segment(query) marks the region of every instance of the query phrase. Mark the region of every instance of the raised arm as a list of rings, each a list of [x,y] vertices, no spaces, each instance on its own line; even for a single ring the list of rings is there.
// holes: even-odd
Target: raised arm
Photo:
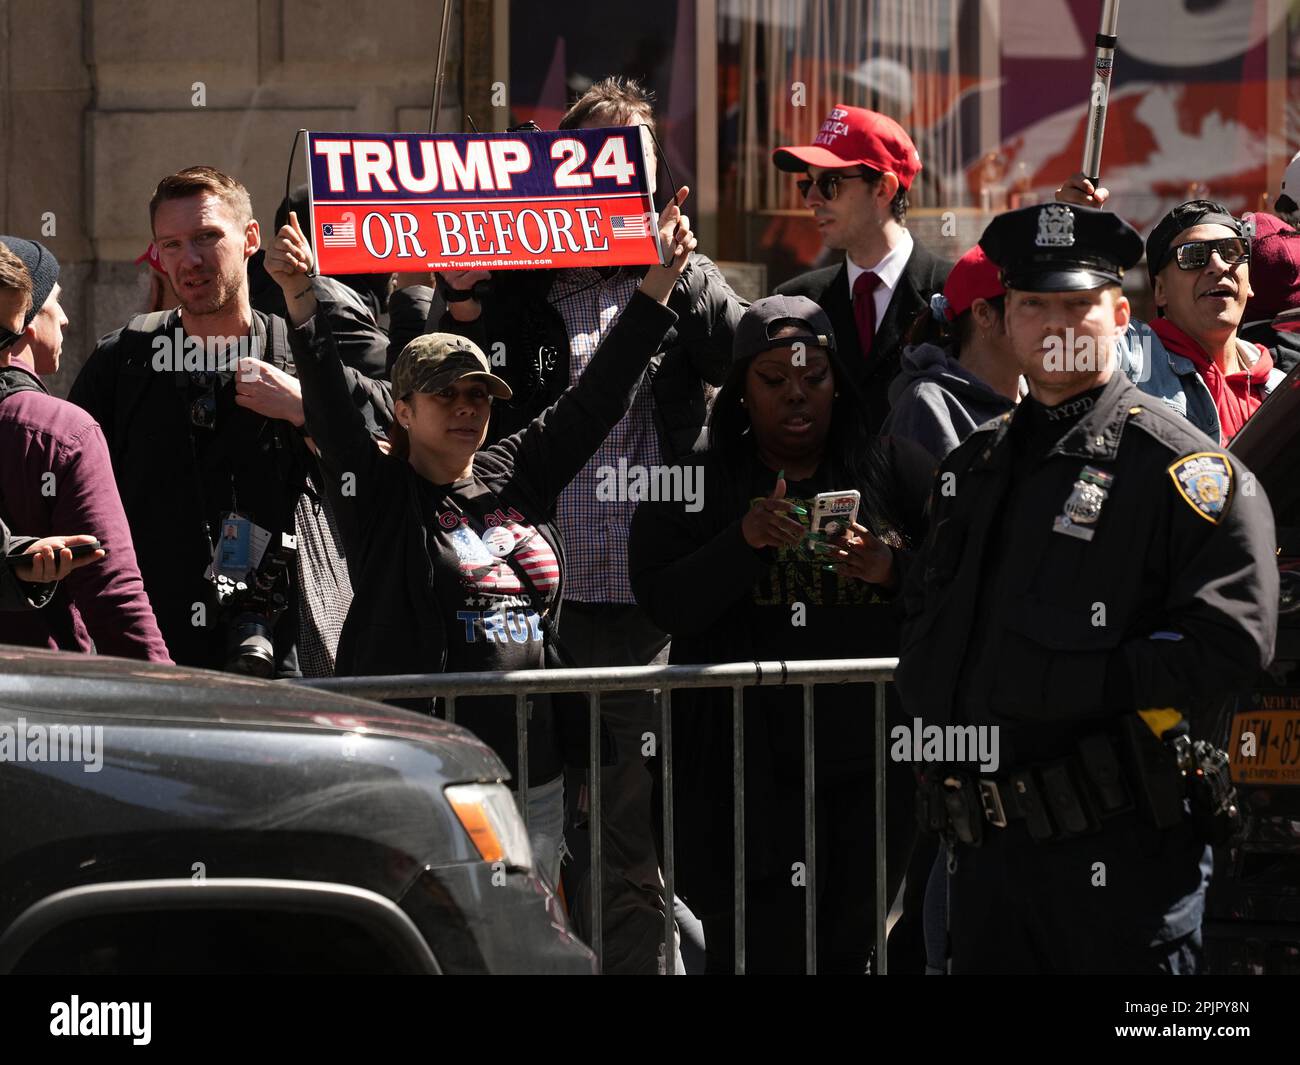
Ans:
[[[301,389],[306,434],[314,441],[329,476],[347,480],[346,489],[337,495],[361,503],[380,490],[381,470],[384,458],[374,442],[354,396],[355,379],[350,376],[340,358],[327,316],[319,305],[309,273],[314,261],[312,252],[298,224],[295,211],[290,213],[290,223],[280,229],[267,253],[266,269],[284,292],[290,322],[289,339]]]
[[[515,467],[516,477],[529,483],[545,504],[549,506],[589,460],[630,407],[644,371],[677,317],[667,306],[676,282],[698,243],[680,206],[690,191],[684,186],[660,216],[660,243],[672,249],[669,265],[652,267],[576,384],[524,429],[491,447]]]

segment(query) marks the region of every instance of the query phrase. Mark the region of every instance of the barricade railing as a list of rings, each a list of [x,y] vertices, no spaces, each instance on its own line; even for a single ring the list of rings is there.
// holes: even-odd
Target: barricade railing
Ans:
[[[436,698],[444,700],[446,720],[454,722],[456,701],[463,696],[515,695],[518,774],[517,799],[526,825],[528,820],[528,694],[582,693],[588,697],[590,733],[589,772],[592,889],[591,893],[592,949],[603,964],[602,889],[603,880],[600,715],[602,694],[643,690],[657,693],[660,719],[664,852],[664,972],[674,973],[675,922],[673,908],[675,885],[671,692],[687,688],[730,688],[732,693],[735,973],[745,973],[745,768],[743,700],[746,687],[802,687],[805,866],[805,964],[807,973],[816,973],[817,870],[814,726],[814,685],[874,683],[875,904],[875,975],[887,973],[885,942],[887,908],[885,854],[886,682],[892,681],[897,658],[751,662],[705,665],[640,666],[301,679],[296,684],[374,700]]]

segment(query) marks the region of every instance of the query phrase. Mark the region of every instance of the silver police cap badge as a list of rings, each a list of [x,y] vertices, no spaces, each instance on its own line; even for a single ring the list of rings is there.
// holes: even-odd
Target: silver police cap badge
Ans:
[[[1038,231],[1035,244],[1039,247],[1069,247],[1075,244],[1074,225],[1074,214],[1067,205],[1054,203],[1043,206],[1038,215]]]
[[[1062,513],[1054,519],[1053,531],[1088,541],[1093,539],[1096,524],[1099,519],[1113,481],[1113,475],[1091,466],[1085,466],[1074,484],[1070,495],[1065,502]]]

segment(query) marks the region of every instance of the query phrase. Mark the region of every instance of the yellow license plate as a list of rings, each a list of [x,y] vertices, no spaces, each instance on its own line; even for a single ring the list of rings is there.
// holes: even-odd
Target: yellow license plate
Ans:
[[[1251,709],[1236,713],[1233,718],[1229,749],[1231,777],[1234,783],[1255,786],[1300,786],[1300,707],[1284,709]],[[1296,700],[1290,697],[1283,697],[1293,704]]]

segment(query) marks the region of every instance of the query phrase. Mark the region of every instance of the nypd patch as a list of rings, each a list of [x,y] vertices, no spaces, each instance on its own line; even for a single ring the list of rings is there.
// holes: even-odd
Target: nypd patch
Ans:
[[[1202,452],[1183,457],[1169,467],[1168,471],[1180,496],[1203,518],[1217,524],[1230,503],[1233,486],[1233,472],[1229,461],[1225,455],[1209,452]]]

